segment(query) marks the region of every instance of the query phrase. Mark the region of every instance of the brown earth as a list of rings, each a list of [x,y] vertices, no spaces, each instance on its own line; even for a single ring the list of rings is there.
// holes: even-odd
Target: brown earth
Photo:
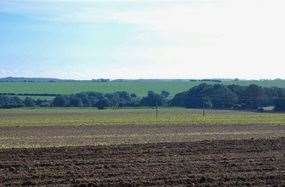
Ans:
[[[80,126],[57,126],[35,127],[0,127],[0,148],[31,148],[38,147],[71,146],[101,145],[136,144],[169,142],[184,142],[208,140],[231,140],[257,138],[272,138],[285,137],[285,125],[174,125],[96,125],[92,126],[82,125]]]
[[[281,138],[267,139],[263,138],[261,139],[235,140],[224,140],[171,143],[141,144],[131,145],[93,146],[74,147],[25,149],[4,149],[0,150],[0,186],[5,185],[38,185],[64,186],[75,185],[125,185],[186,186],[205,186],[209,185],[224,186],[243,186],[247,185],[262,186],[285,186],[285,138]]]

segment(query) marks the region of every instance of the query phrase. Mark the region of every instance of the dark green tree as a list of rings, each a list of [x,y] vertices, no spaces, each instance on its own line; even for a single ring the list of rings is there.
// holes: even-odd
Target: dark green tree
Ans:
[[[54,98],[53,102],[53,106],[58,107],[65,107],[69,106],[69,98],[66,96],[58,96]]]
[[[24,101],[24,105],[27,107],[35,107],[36,105],[36,104],[35,100],[29,97],[26,97]]]
[[[278,111],[285,111],[285,98],[278,98],[280,99],[275,99],[274,103],[275,107],[275,110]]]
[[[109,106],[108,100],[105,98],[100,99],[96,104],[96,107],[100,110],[102,110]]]
[[[163,102],[163,99],[161,95],[156,93],[152,91],[149,91],[147,96],[142,98],[141,103],[142,106],[153,106],[151,107],[158,106],[162,106]]]
[[[70,97],[69,106],[74,107],[82,107],[83,105],[83,103],[80,97],[74,96],[72,96]]]

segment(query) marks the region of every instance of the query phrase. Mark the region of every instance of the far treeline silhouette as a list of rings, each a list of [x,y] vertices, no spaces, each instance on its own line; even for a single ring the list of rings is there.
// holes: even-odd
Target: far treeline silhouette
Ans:
[[[285,89],[276,87],[268,88],[258,86],[253,84],[248,86],[231,85],[213,84],[215,85],[205,83],[194,87],[187,91],[176,94],[173,98],[169,98],[170,94],[166,91],[163,91],[159,94],[152,91],[148,92],[147,96],[141,98],[135,94],[131,94],[125,91],[121,91],[113,93],[109,93],[105,94],[96,92],[85,92],[69,95],[55,95],[54,99],[50,100],[34,99],[30,97],[25,97],[23,100],[23,94],[0,94],[0,108],[34,107],[96,107],[99,109],[103,109],[107,107],[119,108],[122,107],[140,107],[147,106],[151,107],[158,106],[172,107],[201,108],[224,109],[250,110],[263,109],[263,107],[270,107],[277,111],[285,111]],[[30,94],[31,97],[38,94]],[[46,94],[41,94],[42,96]]]

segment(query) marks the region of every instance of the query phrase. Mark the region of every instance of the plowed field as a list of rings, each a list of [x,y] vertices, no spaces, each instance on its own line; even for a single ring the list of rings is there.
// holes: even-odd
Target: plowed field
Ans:
[[[59,148],[13,149],[4,149],[0,150],[0,184],[7,185],[38,185],[63,185],[147,185],[180,186],[230,185],[257,185],[259,186],[272,185],[280,186],[285,185],[285,138],[263,139],[235,140],[207,140],[194,142],[166,143],[136,144],[100,146],[64,147]]]

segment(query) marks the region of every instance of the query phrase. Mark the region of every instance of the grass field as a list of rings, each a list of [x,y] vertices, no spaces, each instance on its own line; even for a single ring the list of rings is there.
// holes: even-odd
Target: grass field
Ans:
[[[153,125],[157,124],[170,125],[190,124],[188,125],[201,124],[213,125],[218,124],[237,124],[241,125],[250,124],[285,124],[285,113],[261,113],[237,111],[217,110],[206,110],[206,115],[202,116],[202,110],[196,109],[172,108],[163,108],[159,110],[157,119],[156,117],[155,110],[150,108],[134,109],[123,109],[115,110],[111,109],[103,110],[98,110],[94,108],[43,108],[29,109],[4,109],[0,110],[0,126],[69,126],[76,125],[74,126],[83,125],[112,125],[116,124],[121,125],[130,125],[134,124],[145,125]]]
[[[0,110],[0,148],[27,147],[71,146],[80,145],[101,145],[124,144],[166,142],[188,141],[210,139],[226,139],[256,137],[279,137],[285,134],[285,113],[261,113],[219,110],[206,110],[206,114],[204,117],[201,110],[178,108],[164,108],[160,109],[156,118],[155,110],[150,108],[134,109],[123,109],[115,110],[111,109],[103,110],[98,110],[94,108],[40,108],[36,109],[12,109]]]
[[[137,81],[115,82],[110,82],[104,83],[87,81],[75,82],[11,82],[0,82],[0,93],[37,93],[60,94],[69,94],[88,91],[94,91],[98,92],[107,93],[118,91],[127,91],[131,93],[135,93],[140,96],[144,96],[148,93],[146,92],[151,90],[156,92],[160,92],[164,90],[170,92],[172,96],[180,92],[185,91],[196,85],[204,83],[200,81],[193,82],[189,81],[175,80],[152,80],[146,81]],[[285,80],[276,80],[254,81],[241,81],[225,80],[222,84],[234,84],[243,85],[256,84],[262,86],[269,87],[273,87],[273,86],[285,88]],[[209,83],[214,83],[212,82],[206,82]]]

